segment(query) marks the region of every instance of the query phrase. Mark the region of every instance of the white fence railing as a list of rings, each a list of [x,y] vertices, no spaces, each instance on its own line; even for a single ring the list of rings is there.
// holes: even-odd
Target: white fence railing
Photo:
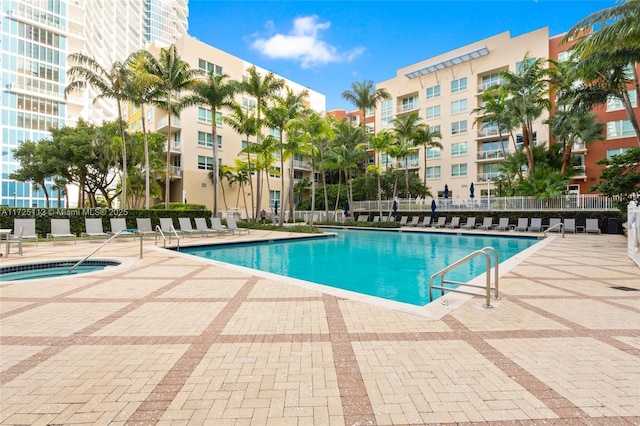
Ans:
[[[628,255],[640,268],[640,205],[636,205],[634,202],[630,202],[627,209],[628,217],[627,227],[628,231]]]

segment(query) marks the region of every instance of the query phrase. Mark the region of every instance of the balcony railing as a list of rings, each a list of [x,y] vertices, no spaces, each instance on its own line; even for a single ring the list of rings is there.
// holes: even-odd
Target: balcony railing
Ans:
[[[478,93],[481,93],[485,91],[491,87],[503,84],[504,82],[503,80],[499,79],[500,80],[489,82],[483,83],[477,86]]]
[[[180,153],[181,153],[181,143],[172,142],[171,145],[171,152]],[[167,153],[167,142],[164,143],[163,152]]]
[[[412,111],[419,109],[419,102],[411,102],[407,103],[403,103],[403,104],[398,106],[396,110],[396,113],[404,113]]]
[[[399,169],[412,168],[416,168],[420,167],[419,160],[411,160],[406,162],[402,161],[399,161],[395,163],[395,167]]]
[[[574,142],[572,146],[572,150],[573,152],[577,151],[581,151],[586,149],[586,145],[584,141],[576,141],[578,142]]]
[[[585,178],[586,176],[586,166],[584,165],[579,165],[577,166],[573,166],[574,170],[576,171],[574,175],[571,177],[576,178]]]
[[[157,130],[161,132],[168,131],[169,119],[169,117],[170,116],[166,115],[158,119]],[[172,116],[171,120],[171,124],[172,130],[181,128],[181,122],[179,117],[173,116]]]
[[[170,173],[172,177],[175,177],[182,178],[183,171],[182,167],[178,166],[170,166]]]
[[[307,170],[311,170],[311,165],[301,160],[293,160],[293,164],[294,168]]]
[[[500,159],[504,158],[504,154],[502,150],[493,150],[491,151],[482,151],[477,153],[477,160],[489,160]]]
[[[489,180],[493,181],[494,180],[501,176],[501,172],[496,171],[496,172],[479,173],[477,176],[477,182],[485,182],[485,183]]]
[[[478,137],[485,137],[498,136],[499,132],[498,127],[492,127],[485,127],[479,130],[478,133]]]

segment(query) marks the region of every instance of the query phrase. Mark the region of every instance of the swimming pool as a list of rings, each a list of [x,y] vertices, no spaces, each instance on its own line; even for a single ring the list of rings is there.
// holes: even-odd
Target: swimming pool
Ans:
[[[78,262],[79,258],[75,260],[70,260],[47,262],[40,262],[0,267],[0,282],[6,282],[58,277],[81,274],[102,270],[108,267],[120,265],[120,262],[103,260],[87,260],[73,270],[71,274],[68,273],[69,269]]]
[[[290,240],[282,242],[273,242],[181,248],[181,252],[264,271],[392,300],[421,306],[429,303],[429,279],[432,274],[474,251],[487,246],[493,247],[498,251],[501,262],[537,243],[539,239],[495,236],[413,232],[352,230],[330,230],[337,234],[336,238],[319,238],[308,240]],[[448,280],[468,281],[486,270],[486,259],[479,257],[446,275]]]

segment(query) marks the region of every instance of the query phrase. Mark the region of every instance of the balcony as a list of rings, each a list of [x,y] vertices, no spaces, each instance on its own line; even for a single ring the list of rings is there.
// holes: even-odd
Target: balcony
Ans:
[[[410,160],[406,162],[402,161],[399,161],[394,164],[395,167],[399,169],[410,169],[419,168],[419,160]]]
[[[158,120],[157,125],[156,131],[159,132],[167,133],[169,129],[169,116],[165,115]],[[171,121],[171,125],[172,131],[181,129],[181,125],[180,118],[172,115]]]
[[[497,172],[479,173],[477,176],[477,181],[478,183],[490,181],[494,181],[502,175],[500,172],[496,171]]]
[[[504,159],[504,154],[502,150],[494,150],[490,151],[482,151],[477,153],[477,159],[478,161],[489,160]]]
[[[574,142],[572,146],[572,152],[576,153],[577,152],[587,151],[586,150],[586,146],[585,142],[581,141],[576,141],[578,142]]]
[[[495,137],[500,135],[499,130],[497,126],[489,126],[483,128],[478,131],[477,136],[478,138],[482,138]]]
[[[171,153],[177,153],[177,154],[181,153],[181,143],[179,142],[176,143],[175,141],[171,143]],[[165,142],[163,148],[163,152],[166,153],[167,151],[167,142]]]
[[[183,176],[183,171],[182,167],[178,166],[170,166],[170,174],[172,178],[182,178]]]
[[[408,113],[419,110],[419,103],[418,101],[414,101],[412,102],[407,102],[400,105],[396,108],[396,113],[399,114]]]
[[[572,176],[573,179],[586,179],[586,166],[584,165],[579,165],[573,167],[575,171],[575,175]]]
[[[11,92],[24,94],[28,95],[37,94],[41,97],[47,98],[47,99],[60,102],[60,101],[64,101],[64,95],[60,93],[53,91],[40,88],[17,83],[10,83],[5,85],[5,89]]]
[[[502,85],[505,81],[500,79],[496,81],[486,82],[481,84],[477,86],[477,93],[480,94],[487,90],[488,89],[494,86]]]
[[[293,163],[294,169],[311,170],[311,165],[303,161],[299,160],[293,160]]]

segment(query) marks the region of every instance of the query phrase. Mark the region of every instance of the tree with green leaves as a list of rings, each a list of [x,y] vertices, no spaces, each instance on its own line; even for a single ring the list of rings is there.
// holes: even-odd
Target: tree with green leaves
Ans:
[[[625,215],[627,207],[630,202],[640,203],[640,148],[633,147],[620,154],[607,158],[598,161],[597,164],[605,166],[602,170],[600,176],[600,183],[590,188],[591,191],[598,191],[609,197],[613,197],[615,206]]]
[[[255,102],[254,118],[257,129],[261,129],[263,125],[262,111],[267,108],[269,103],[284,87],[284,80],[276,77],[271,71],[263,76],[258,71],[254,65],[247,70],[247,76],[240,84],[240,91],[254,98]],[[256,182],[256,202],[254,214],[254,219],[258,217],[261,207],[262,187],[259,172]],[[269,151],[271,147],[269,145],[266,149],[258,148],[252,148],[244,152],[250,153],[253,150],[263,153]],[[260,145],[263,141],[259,130],[257,134],[257,139],[256,144]]]
[[[377,189],[378,209],[380,217],[382,217],[382,203],[381,205],[382,195],[381,177],[383,171],[380,160],[381,155],[387,154],[392,146],[395,142],[395,138],[389,131],[383,130],[375,135],[369,136],[368,143],[359,145],[361,149],[366,149],[367,147],[374,150],[374,164],[368,166],[367,171],[375,173],[377,182]]]
[[[43,190],[45,197],[46,208],[50,206],[49,194],[45,180],[56,173],[51,167],[47,157],[47,149],[46,145],[51,145],[51,140],[42,140],[37,142],[29,140],[24,141],[12,152],[15,159],[20,165],[18,169],[9,175],[9,178],[22,182],[32,182],[35,187]]]
[[[158,77],[160,82],[158,85],[156,95],[152,102],[167,112],[168,116],[168,126],[165,186],[165,208],[169,210],[170,196],[171,174],[171,147],[172,129],[171,120],[173,115],[178,115],[183,106],[180,96],[184,92],[191,89],[197,78],[201,75],[201,71],[197,69],[192,69],[189,64],[181,59],[175,45],[171,45],[170,47],[161,49],[157,58],[155,58],[147,63],[149,73]],[[211,117],[214,127],[216,117]]]
[[[192,89],[193,93],[183,98],[182,102],[184,106],[197,105],[209,108],[212,119],[211,127],[212,135],[213,167],[211,173],[213,189],[213,208],[212,213],[214,217],[218,217],[218,189],[220,185],[218,168],[219,158],[219,152],[216,121],[217,113],[223,108],[233,108],[234,104],[234,97],[239,89],[239,83],[233,80],[227,81],[228,77],[226,74],[216,75],[212,68],[207,74],[205,79],[197,80],[193,82]]]
[[[405,195],[407,199],[410,198],[409,189],[409,178],[408,155],[415,151],[414,139],[417,131],[425,126],[416,112],[406,115],[402,115],[392,120],[393,127],[392,131],[397,140],[397,142],[393,148],[394,158],[402,158],[404,163],[406,191]]]
[[[373,81],[369,80],[364,80],[360,82],[355,82],[351,84],[351,90],[344,91],[342,94],[343,99],[353,104],[359,109],[362,120],[360,124],[364,138],[366,136],[365,115],[367,109],[373,109],[375,111],[378,103],[391,98],[390,94],[384,89],[374,89],[375,85]]]
[[[99,93],[97,98],[108,98],[116,101],[117,109],[117,121],[119,125],[120,137],[123,142],[121,146],[122,150],[122,207],[126,206],[127,168],[127,154],[126,149],[124,124],[122,114],[122,103],[130,99],[126,81],[127,80],[128,68],[127,64],[116,60],[109,68],[106,68],[92,57],[81,53],[75,53],[68,56],[69,62],[74,64],[67,71],[70,81],[65,89],[65,93],[69,93],[77,90],[84,90],[87,85],[93,86]]]
[[[575,103],[588,111],[594,106],[604,104],[612,97],[620,99],[635,132],[638,144],[640,147],[640,128],[638,117],[629,94],[629,90],[634,90],[636,102],[640,97],[640,84],[637,68],[640,55],[640,0],[626,0],[613,6],[591,14],[576,23],[565,35],[562,42],[578,39],[571,49],[576,61],[574,70],[576,78],[584,83],[576,89]],[[591,31],[592,27],[597,27],[597,31]]]
[[[363,140],[365,136],[361,133],[359,129],[354,127],[349,123],[345,121],[337,121],[334,130],[334,138],[327,154],[327,159],[331,167],[338,172],[338,183],[340,183],[340,174],[344,172],[345,182],[347,189],[347,201],[353,206],[352,178],[354,171],[358,170],[362,161],[366,155],[364,151],[356,148]],[[339,196],[336,201],[335,210],[339,210]]]
[[[440,132],[435,130],[428,125],[425,125],[418,128],[413,135],[413,140],[415,145],[421,145],[424,149],[423,165],[424,169],[423,184],[426,189],[427,185],[427,161],[428,157],[427,153],[429,148],[436,148],[443,149],[443,145],[437,140],[443,138]]]

